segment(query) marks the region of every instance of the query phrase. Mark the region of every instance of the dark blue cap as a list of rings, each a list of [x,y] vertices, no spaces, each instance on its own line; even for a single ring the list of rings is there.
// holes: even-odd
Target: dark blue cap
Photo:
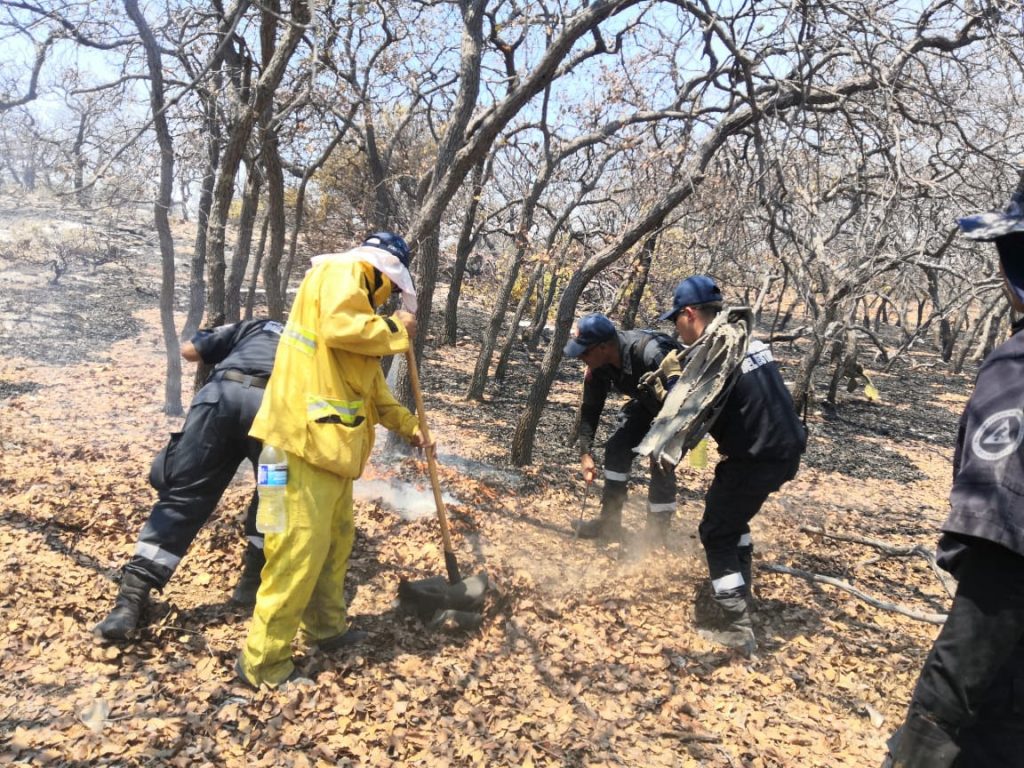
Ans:
[[[680,310],[686,307],[711,303],[723,303],[722,293],[712,278],[706,275],[694,275],[680,282],[675,289],[672,309],[659,316],[659,320],[673,320]]]
[[[1003,271],[1011,288],[1021,302],[1024,302],[1024,181],[1012,195],[1010,202],[1003,211],[978,214],[959,219],[958,223],[962,233],[968,239],[995,242]]]
[[[564,354],[571,358],[577,358],[593,346],[609,340],[616,336],[616,329],[611,320],[603,314],[596,313],[585,316],[577,321],[574,335],[564,347]]]
[[[404,239],[399,235],[395,233],[386,231],[379,231],[368,236],[361,245],[374,247],[382,249],[397,257],[406,268],[409,268],[410,254],[410,250],[408,245]]]
[[[1016,233],[1024,233],[1024,184],[1013,195],[1005,210],[1001,212],[992,212],[977,214],[959,219],[958,224],[965,237],[973,240],[992,241]]]

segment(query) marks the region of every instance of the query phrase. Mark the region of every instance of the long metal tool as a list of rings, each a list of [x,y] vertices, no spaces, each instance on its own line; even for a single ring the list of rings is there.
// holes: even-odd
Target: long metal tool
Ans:
[[[574,527],[574,534],[573,539],[578,541],[580,528],[582,525],[584,520],[590,493],[591,482],[585,482],[582,503],[578,519]]]
[[[429,432],[414,352],[411,346],[406,352],[407,365],[421,432],[424,440],[429,473],[439,524],[441,529],[445,562],[449,584],[453,585],[462,581],[457,560],[452,547],[446,512],[439,481],[434,446]]]

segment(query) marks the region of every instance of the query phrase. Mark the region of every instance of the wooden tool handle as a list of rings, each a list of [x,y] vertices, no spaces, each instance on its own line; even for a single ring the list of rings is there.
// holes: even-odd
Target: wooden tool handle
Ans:
[[[421,433],[424,441],[430,479],[442,536],[445,559],[449,582],[453,584],[462,581],[452,547],[446,512],[439,481],[434,447],[428,427],[414,351],[411,346],[406,352],[407,365]]]

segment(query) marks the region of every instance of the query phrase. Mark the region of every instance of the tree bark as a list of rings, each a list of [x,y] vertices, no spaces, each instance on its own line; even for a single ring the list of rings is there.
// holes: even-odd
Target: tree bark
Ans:
[[[245,313],[245,319],[252,319],[254,312],[255,297],[267,241],[269,223],[265,215],[262,222],[260,238],[253,265],[250,276],[250,281],[247,295]]]
[[[440,343],[444,345],[455,345],[458,334],[458,307],[462,285],[466,271],[467,262],[475,242],[473,234],[478,207],[481,194],[484,175],[484,163],[474,166],[470,202],[464,215],[456,250],[456,255],[451,283],[449,287],[444,318],[444,329]]]
[[[306,0],[293,0],[291,21],[255,86],[255,95],[251,103],[241,107],[236,123],[232,126],[223,154],[214,192],[214,198],[208,230],[207,313],[212,325],[222,324],[225,316],[225,238],[227,221],[234,190],[235,180],[244,151],[258,117],[268,108],[285,73],[288,62],[305,33],[305,25],[309,20],[309,10]],[[273,183],[268,168],[267,186],[272,189]],[[273,16],[273,12],[265,8],[263,16]]]
[[[260,177],[260,170],[255,162],[250,161],[246,164],[248,171],[242,201],[242,209],[240,214],[235,248],[228,276],[226,295],[226,321],[230,323],[236,322],[240,319],[241,307],[241,292],[249,262],[254,228],[258,212],[261,186]]]
[[[624,330],[630,330],[635,328],[642,300],[647,284],[654,253],[657,243],[658,236],[656,234],[646,240],[638,255],[637,267],[629,284],[629,291],[626,296],[625,307],[620,322],[620,327]]]
[[[182,414],[180,348],[174,320],[174,298],[175,278],[174,249],[168,214],[172,203],[174,155],[172,138],[164,111],[164,85],[160,48],[138,5],[137,0],[124,0],[125,9],[137,28],[145,50],[150,82],[150,103],[160,154],[160,168],[159,191],[153,207],[154,221],[160,245],[162,274],[160,297],[160,315],[167,359],[165,387],[164,412],[171,416]]]

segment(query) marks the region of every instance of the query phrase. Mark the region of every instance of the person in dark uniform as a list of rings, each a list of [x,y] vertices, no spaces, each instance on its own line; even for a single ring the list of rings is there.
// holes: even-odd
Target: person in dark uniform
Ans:
[[[961,418],[953,461],[954,475],[949,512],[937,549],[937,562],[957,579],[958,587],[950,612],[927,658],[916,685],[904,724],[889,741],[890,753],[883,765],[904,768],[1018,768],[1024,765],[1024,447],[1024,321],[1015,322],[1010,338],[992,351],[979,370],[974,391]],[[1006,213],[981,214],[960,220],[961,231],[970,239],[996,242],[1006,296],[1015,312],[1024,313],[1024,175]]]
[[[594,439],[608,395],[614,390],[631,398],[620,411],[615,429],[605,446],[604,465],[605,480],[599,517],[573,524],[578,536],[585,539],[618,540],[622,538],[622,510],[627,497],[627,485],[636,447],[646,434],[661,405],[640,388],[640,381],[644,374],[658,369],[666,354],[680,348],[668,335],[646,331],[617,331],[611,320],[602,314],[590,314],[577,321],[574,335],[563,350],[567,357],[580,359],[586,366],[583,390],[579,444],[584,481],[589,485],[596,477],[596,464],[592,454]],[[663,469],[658,461],[651,459],[646,536],[649,545],[663,544],[676,506],[676,481],[674,471]]]
[[[712,600],[708,601],[706,588],[698,595],[696,620],[705,637],[751,655],[756,647],[750,614],[753,545],[749,524],[769,496],[796,475],[806,444],[806,432],[768,346],[752,338],[721,409],[709,430],[721,456],[706,497],[699,533],[708,563]],[[674,292],[672,308],[659,318],[673,322],[683,344],[694,345],[724,306],[722,293],[712,278],[698,274],[680,282]]]
[[[248,434],[270,375],[283,326],[275,321],[258,319],[201,331],[182,347],[182,357],[193,362],[202,361],[216,366],[208,382],[196,394],[181,432],[175,433],[153,461],[149,481],[159,494],[136,544],[135,554],[123,568],[119,590],[113,611],[92,630],[102,640],[125,641],[137,626],[140,613],[152,588],[162,591],[201,528],[209,518],[243,460],[248,458],[255,470],[262,444]],[[245,605],[254,604],[264,560],[262,535],[255,530],[257,498],[254,492],[244,527],[248,539],[242,575],[233,595],[233,601]]]

